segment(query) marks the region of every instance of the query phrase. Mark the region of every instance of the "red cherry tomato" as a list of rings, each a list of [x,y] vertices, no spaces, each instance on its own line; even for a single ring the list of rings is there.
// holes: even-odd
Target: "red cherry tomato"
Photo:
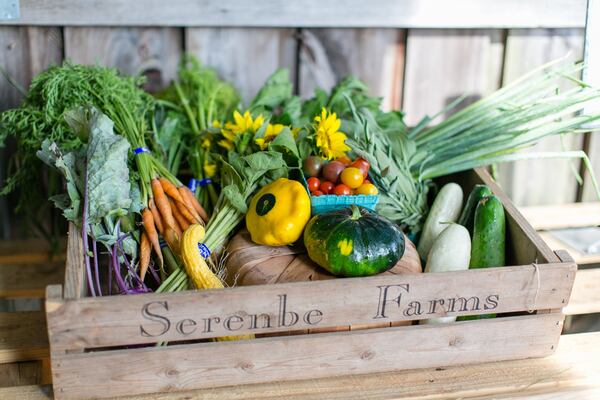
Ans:
[[[340,185],[335,186],[334,190],[334,194],[340,196],[345,195],[349,195],[351,194],[351,190],[347,185],[343,184],[338,184]]]
[[[315,177],[310,177],[307,181],[310,192],[314,192],[318,190],[320,186],[321,183],[319,179]]]
[[[324,194],[326,194],[319,190],[315,190],[317,191],[312,192],[311,195],[316,197],[324,195]]]
[[[333,190],[335,185],[332,182],[328,181],[323,181],[320,185],[319,190],[325,194],[329,194],[332,193]]]
[[[358,158],[349,166],[357,168],[363,173],[363,177],[367,177],[370,168],[370,164],[366,160],[362,158]]]

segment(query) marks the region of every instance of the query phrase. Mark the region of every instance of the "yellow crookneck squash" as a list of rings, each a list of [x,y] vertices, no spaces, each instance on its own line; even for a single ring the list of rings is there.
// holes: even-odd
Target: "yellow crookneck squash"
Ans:
[[[301,236],[305,226],[309,220],[311,213],[310,198],[304,186],[298,182],[284,178],[280,178],[275,181],[263,187],[255,194],[250,203],[249,209],[246,215],[246,222],[247,228],[251,235],[252,241],[260,245],[278,246],[291,244],[298,240]]]

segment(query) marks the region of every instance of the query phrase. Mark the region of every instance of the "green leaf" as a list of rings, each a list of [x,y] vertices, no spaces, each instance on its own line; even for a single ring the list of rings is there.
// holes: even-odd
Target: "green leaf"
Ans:
[[[127,158],[130,145],[126,139],[113,133],[113,123],[107,116],[92,108],[89,112],[89,143],[87,151],[87,181],[89,222],[93,224],[99,222],[108,215],[125,215],[131,205],[130,192],[129,170],[127,166]]]
[[[264,107],[271,110],[283,103],[287,100],[292,97],[293,86],[289,79],[289,71],[286,69],[278,69],[268,78],[264,85],[259,91],[251,103],[251,108]]]
[[[286,126],[275,138],[269,145],[269,149],[280,151],[282,150],[291,152],[295,156],[299,159],[299,153],[294,136],[290,129]]]
[[[225,197],[238,212],[245,214],[247,210],[246,200],[236,185],[228,185],[223,188],[222,193]]]

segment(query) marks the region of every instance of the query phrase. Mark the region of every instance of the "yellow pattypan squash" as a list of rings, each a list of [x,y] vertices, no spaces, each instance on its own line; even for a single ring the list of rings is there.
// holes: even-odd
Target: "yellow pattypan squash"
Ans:
[[[280,178],[275,181],[263,187],[255,194],[250,203],[249,209],[246,215],[246,225],[253,241],[258,244],[274,246],[288,245],[298,240],[301,236],[305,226],[309,221],[311,213],[310,198],[304,186],[298,182],[284,178]]]

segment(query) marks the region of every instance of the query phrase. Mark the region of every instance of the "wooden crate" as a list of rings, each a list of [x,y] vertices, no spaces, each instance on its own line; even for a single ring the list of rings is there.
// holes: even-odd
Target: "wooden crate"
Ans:
[[[46,305],[55,398],[60,399],[95,398],[202,388],[453,365],[547,356],[555,351],[564,317],[561,311],[569,299],[577,266],[565,252],[552,253],[482,168],[451,177],[468,190],[476,183],[486,183],[501,198],[507,211],[508,261],[515,266],[447,273],[354,278],[162,294],[84,298],[84,275],[80,237],[74,230],[69,239],[65,285],[48,286]],[[442,316],[491,313],[511,313],[498,318],[433,325],[396,326],[343,332],[267,337],[251,340],[211,342],[209,338],[252,333],[270,333],[345,325],[374,325]],[[158,348],[154,343],[168,341],[172,345]]]

